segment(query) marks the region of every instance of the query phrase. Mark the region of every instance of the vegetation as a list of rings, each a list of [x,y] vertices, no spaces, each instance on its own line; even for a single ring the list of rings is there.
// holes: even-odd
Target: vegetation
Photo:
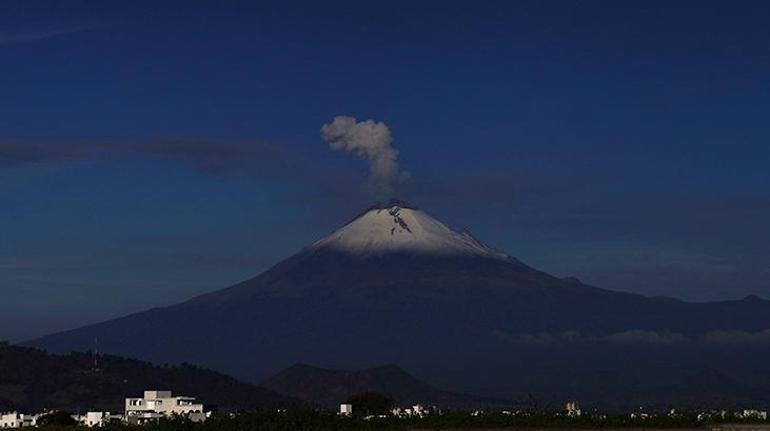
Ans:
[[[77,424],[76,420],[72,418],[72,413],[65,411],[55,411],[43,415],[39,418],[37,422],[40,427],[73,427]]]
[[[20,411],[33,412],[52,407],[73,411],[87,409],[109,411],[122,411],[126,396],[141,396],[145,389],[173,389],[175,393],[194,396],[206,403],[216,405],[221,411],[228,411],[259,408],[298,407],[301,403],[258,386],[241,382],[222,374],[187,364],[171,366],[157,366],[146,362],[109,355],[100,355],[89,352],[63,355],[52,355],[42,350],[0,343],[0,411]]]
[[[682,413],[631,417],[631,415],[602,415],[594,414],[572,417],[559,413],[533,412],[478,412],[456,411],[430,414],[424,417],[387,417],[341,416],[332,411],[296,410],[282,411],[264,410],[233,415],[224,414],[216,415],[204,422],[197,423],[181,418],[164,420],[139,427],[122,424],[107,425],[107,431],[301,431],[305,430],[324,431],[359,431],[380,430],[386,431],[488,429],[497,428],[610,429],[637,428],[652,429],[686,429],[703,428],[717,423],[750,422],[755,423],[764,422],[754,419],[748,420],[718,413],[705,420],[699,420],[696,414]],[[57,428],[43,427],[53,430]]]
[[[389,413],[393,405],[393,400],[386,396],[377,392],[371,391],[353,395],[347,399],[347,403],[352,405],[353,409],[353,414],[357,416],[384,415]]]

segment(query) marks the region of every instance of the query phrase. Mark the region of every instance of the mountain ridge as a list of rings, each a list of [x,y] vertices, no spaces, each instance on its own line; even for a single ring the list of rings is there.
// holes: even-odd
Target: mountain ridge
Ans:
[[[295,364],[261,381],[261,385],[281,394],[328,407],[335,407],[353,395],[371,391],[381,393],[391,398],[396,406],[410,406],[418,403],[446,408],[473,408],[511,406],[511,401],[451,392],[439,389],[418,379],[395,364],[388,364],[361,370],[328,369],[305,364]]]
[[[141,361],[109,355],[98,355],[91,352],[75,352],[62,356],[49,354],[37,349],[0,344],[0,411],[15,410],[32,413],[49,407],[75,411],[83,409],[92,409],[108,411],[123,411],[125,397],[141,395],[144,390],[159,389],[168,389],[180,395],[194,396],[206,404],[213,404],[223,411],[263,408],[291,407],[305,405],[301,400],[281,395],[266,388],[242,382],[220,373],[187,364],[175,366],[157,366]]]

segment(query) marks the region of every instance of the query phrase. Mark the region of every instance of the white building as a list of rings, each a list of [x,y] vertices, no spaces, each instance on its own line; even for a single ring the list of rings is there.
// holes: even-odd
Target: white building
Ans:
[[[209,417],[211,412],[205,412],[204,407],[202,403],[197,402],[195,398],[186,396],[172,396],[172,391],[161,391],[153,390],[144,392],[143,398],[126,398],[125,405],[125,419],[128,423],[139,424],[165,417],[172,417],[176,415],[184,416],[195,422],[202,421]]]
[[[353,407],[352,404],[348,404],[344,403],[340,404],[340,408],[339,413],[341,415],[347,416],[351,416],[353,411]]]
[[[752,419],[767,420],[767,411],[754,410],[746,409],[747,410],[743,410],[741,417],[747,419]]]
[[[581,411],[579,405],[576,401],[566,402],[565,408],[567,416],[573,417],[577,417],[581,416]]]
[[[123,416],[115,414],[111,414],[110,412],[92,411],[88,411],[85,415],[73,416],[80,425],[90,427],[100,427],[105,426],[112,422],[117,422],[122,420]]]
[[[394,409],[390,412],[395,416],[399,416],[403,417],[410,416],[408,417],[415,416],[422,417],[429,413],[421,404],[416,404],[410,408],[400,409]]]
[[[0,428],[18,428],[32,426],[36,426],[38,415],[32,415],[24,414],[16,412],[13,412],[0,415]]]

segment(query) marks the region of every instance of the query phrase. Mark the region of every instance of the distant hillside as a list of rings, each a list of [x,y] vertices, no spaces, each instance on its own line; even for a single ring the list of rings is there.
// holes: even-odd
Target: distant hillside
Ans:
[[[440,390],[416,378],[397,366],[391,365],[355,371],[325,369],[301,364],[297,364],[288,368],[263,381],[262,385],[276,392],[315,404],[333,407],[344,401],[351,395],[368,391],[380,392],[394,399],[397,405],[407,406],[417,403],[453,408],[466,408],[511,405],[508,401],[490,398],[485,398]]]
[[[300,402],[255,385],[240,382],[223,374],[189,365],[169,367],[158,367],[145,362],[106,355],[94,355],[90,353],[74,353],[63,356],[52,355],[37,349],[0,344],[0,411],[17,410],[30,412],[53,407],[76,411],[89,409],[123,411],[124,399],[129,396],[141,396],[145,389],[168,389],[180,394],[194,396],[207,404],[212,404],[225,411],[266,407],[286,407],[300,404]]]
[[[707,369],[684,373],[683,377],[668,384],[637,391],[631,391],[625,400],[614,402],[608,399],[602,404],[619,412],[632,403],[654,410],[665,410],[673,408],[696,411],[705,409],[709,407],[722,409],[737,410],[748,408],[766,409],[770,404],[770,392],[765,388],[758,388],[744,385],[715,370]]]

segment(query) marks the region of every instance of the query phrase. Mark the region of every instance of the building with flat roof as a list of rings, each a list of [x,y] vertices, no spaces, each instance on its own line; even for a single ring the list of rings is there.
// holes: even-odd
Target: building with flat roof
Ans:
[[[18,428],[32,426],[36,426],[38,415],[32,415],[15,412],[8,413],[0,414],[0,428]]]
[[[342,415],[347,416],[351,416],[353,411],[353,407],[352,404],[346,403],[342,403],[344,404],[340,404],[340,409],[339,414]]]
[[[193,421],[204,421],[211,413],[204,411],[204,405],[196,400],[194,397],[184,396],[173,396],[171,391],[147,390],[142,398],[126,398],[125,403],[125,421],[132,424],[140,424],[165,417],[184,416]]]
[[[92,427],[102,427],[114,422],[119,422],[123,420],[123,416],[117,414],[113,414],[109,412],[97,411],[88,411],[86,414],[73,416],[73,417],[81,426]]]

